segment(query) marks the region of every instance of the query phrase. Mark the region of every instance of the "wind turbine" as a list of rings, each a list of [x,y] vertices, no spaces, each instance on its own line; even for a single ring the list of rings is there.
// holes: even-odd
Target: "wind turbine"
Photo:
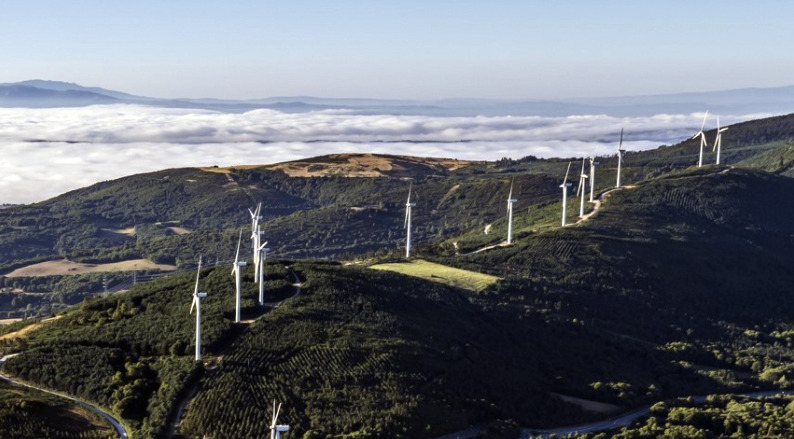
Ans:
[[[621,175],[622,156],[626,151],[622,149],[623,131],[623,127],[621,130],[619,145],[617,151],[618,162],[617,173],[616,188],[619,188],[621,183],[620,181]]]
[[[259,222],[262,218],[261,214],[261,201],[255,210],[248,209],[252,220],[252,231],[250,239],[252,240],[253,256],[253,261],[255,268],[255,272],[254,276],[255,282],[258,282],[259,276],[258,277],[259,263],[259,249],[261,237],[263,233],[259,228]]]
[[[720,128],[719,117],[717,117],[717,129],[715,141],[713,151],[716,150],[716,164],[718,165],[720,164],[721,142],[721,136],[722,132],[727,131],[729,127]]]
[[[691,138],[695,140],[698,136],[701,139],[700,144],[699,156],[698,167],[702,167],[704,147],[708,144],[703,130],[708,116],[708,109],[704,116],[704,117],[700,131]]]
[[[274,399],[273,406],[273,415],[271,424],[270,428],[271,432],[271,439],[281,439],[281,433],[289,431],[290,427],[287,425],[277,425],[277,419],[280,412],[281,407],[281,403],[278,404],[278,408],[276,408],[276,403]]]
[[[513,208],[513,204],[518,200],[513,198],[512,194],[513,192],[513,187],[514,179],[511,183],[510,189],[507,201],[508,224],[507,239],[507,244],[512,244],[512,226]]]
[[[592,204],[594,202],[594,198],[595,176],[595,153],[590,156],[589,160],[590,164],[590,193],[589,200]]]
[[[197,275],[190,312],[192,314],[195,305],[196,311],[196,332],[195,361],[201,361],[201,329],[200,325],[201,321],[201,299],[207,296],[207,292],[199,292],[199,281],[202,262],[201,256],[198,263]]]
[[[240,323],[240,313],[241,291],[241,267],[245,266],[247,262],[239,261],[239,256],[242,234],[242,229],[238,239],[238,244],[235,259],[232,270],[231,274],[235,276],[236,294],[235,323]]]
[[[412,209],[416,204],[411,202],[411,198],[412,186],[409,186],[409,192],[406,204],[406,211],[404,227],[406,230],[406,259],[410,258],[411,240],[411,219]]]
[[[583,158],[581,171],[580,175],[579,184],[577,188],[577,197],[581,191],[580,211],[579,216],[582,217],[584,216],[584,207],[585,195],[586,189],[585,191],[586,180],[588,176],[585,172],[585,159]]]
[[[567,203],[567,195],[568,185],[567,180],[570,170],[571,162],[569,162],[565,177],[563,182],[560,186],[562,189],[562,219],[561,223],[563,227],[566,225]]]
[[[259,259],[258,263],[259,267],[258,271],[259,295],[259,302],[260,306],[264,306],[264,265],[266,258],[267,252],[271,250],[265,246],[269,243],[266,241],[265,243],[261,244],[258,248]]]

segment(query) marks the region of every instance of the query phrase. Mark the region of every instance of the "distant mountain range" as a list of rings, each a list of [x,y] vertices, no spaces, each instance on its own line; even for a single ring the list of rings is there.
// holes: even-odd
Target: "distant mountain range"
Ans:
[[[31,80],[14,83],[0,84],[0,107],[49,108],[121,103],[147,105],[174,108],[190,108],[229,112],[242,112],[258,109],[270,109],[286,112],[302,112],[338,109],[361,115],[374,114],[422,115],[429,116],[497,116],[501,115],[554,117],[576,115],[606,114],[619,117],[644,116],[667,113],[676,114],[707,110],[723,114],[741,114],[760,113],[783,114],[794,111],[794,86],[767,88],[752,88],[718,91],[659,95],[547,100],[452,99],[422,101],[418,100],[355,99],[351,98],[321,98],[306,96],[275,97],[248,100],[200,99],[179,98],[167,99],[139,96],[98,87],[88,87],[60,81]]]

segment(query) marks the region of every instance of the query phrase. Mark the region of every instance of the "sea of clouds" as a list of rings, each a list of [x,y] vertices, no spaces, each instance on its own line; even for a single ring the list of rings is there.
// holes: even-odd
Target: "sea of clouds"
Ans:
[[[621,128],[626,130],[624,145],[628,150],[642,150],[678,142],[698,132],[704,113],[667,114],[645,117],[615,117],[599,115],[556,117],[512,116],[444,117],[384,115],[354,115],[342,110],[333,110],[298,113],[284,113],[272,110],[256,110],[243,113],[226,113],[204,110],[163,108],[132,105],[110,105],[76,108],[42,109],[0,108],[0,203],[30,203],[98,182],[137,173],[177,167],[274,163],[333,153],[361,152],[442,157],[473,160],[492,160],[504,157],[518,158],[530,155],[541,157],[565,157],[614,154]],[[721,115],[722,126],[766,115]],[[715,122],[712,118],[706,126],[710,130]]]

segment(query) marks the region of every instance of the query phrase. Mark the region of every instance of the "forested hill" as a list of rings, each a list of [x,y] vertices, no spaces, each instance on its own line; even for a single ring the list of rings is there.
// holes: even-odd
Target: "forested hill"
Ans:
[[[404,242],[404,205],[410,183],[414,188],[414,244],[421,254],[452,254],[454,242],[464,251],[502,241],[505,234],[505,201],[511,180],[515,180],[516,222],[525,226],[527,233],[556,227],[559,221],[559,186],[569,159],[540,160],[533,157],[485,162],[363,154],[341,154],[267,166],[246,165],[233,168],[173,169],[131,176],[76,190],[43,202],[0,210],[0,272],[6,275],[35,263],[65,259],[80,263],[93,264],[144,260],[190,268],[200,253],[217,262],[233,258],[238,232],[251,224],[246,210],[262,201],[265,237],[274,257],[343,258],[396,255]],[[722,162],[788,176],[794,175],[794,114],[733,125],[724,135]],[[47,314],[65,304],[77,302],[86,294],[101,289],[101,277],[56,277],[70,273],[55,271],[44,278],[0,277],[0,317],[23,315],[19,310],[26,306],[28,315]],[[698,143],[693,140],[644,152],[629,152],[623,160],[623,182],[631,185],[690,167],[697,162]],[[600,157],[596,172],[596,192],[604,192],[615,184],[616,157]],[[131,281],[131,277],[121,273],[110,275],[110,286]],[[568,212],[573,215],[579,211],[572,195]],[[715,157],[709,148],[704,162],[713,163]],[[41,295],[54,292],[61,295],[53,299]],[[714,138],[714,130],[706,132],[710,144]],[[574,158],[574,172],[581,162]],[[486,226],[492,233],[483,236]]]
[[[180,402],[198,384],[176,432],[178,437],[240,438],[267,435],[271,399],[285,403],[282,421],[291,425],[293,437],[431,438],[481,424],[489,437],[517,437],[518,427],[553,427],[607,416],[582,409],[597,402],[618,413],[669,397],[786,388],[794,377],[794,330],[790,286],[794,279],[793,205],[787,201],[794,192],[794,180],[760,171],[715,166],[679,171],[604,195],[600,209],[589,219],[575,226],[533,229],[534,223],[517,224],[516,245],[468,255],[426,254],[436,262],[496,274],[503,279],[479,292],[450,287],[438,282],[332,262],[270,261],[266,271],[269,300],[286,300],[277,308],[259,308],[250,266],[243,271],[243,317],[249,323],[233,324],[233,285],[227,267],[204,269],[199,280],[210,295],[203,303],[205,360],[194,364],[191,355],[194,316],[187,313],[195,273],[184,273],[136,286],[130,292],[89,300],[25,337],[2,342],[1,350],[23,352],[7,362],[4,372],[96,402],[122,417],[138,437],[163,437]],[[292,271],[302,280],[301,295],[293,296]]]

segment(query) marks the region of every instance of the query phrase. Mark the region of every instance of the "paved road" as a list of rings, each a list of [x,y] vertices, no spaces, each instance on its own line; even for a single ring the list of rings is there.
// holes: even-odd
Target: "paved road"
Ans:
[[[108,413],[102,410],[97,407],[61,393],[34,386],[26,383],[15,380],[0,373],[0,379],[1,379],[13,384],[30,388],[51,394],[74,401],[83,407],[93,412],[107,420],[112,425],[119,435],[120,439],[127,439],[128,435],[123,425],[115,418]],[[5,360],[17,354],[0,357],[0,370],[2,366]]]
[[[539,429],[523,428],[521,434],[520,439],[539,438],[548,438],[553,435],[560,437],[571,434],[579,434],[597,432],[615,429],[631,425],[635,421],[639,418],[650,414],[650,405],[630,411],[617,417],[602,421],[576,426],[563,427],[554,429]],[[794,394],[794,391],[785,391],[778,390],[774,391],[766,391],[735,394],[737,396],[744,396],[754,398],[764,397],[778,395],[789,395]],[[706,402],[707,396],[693,396],[692,399],[697,404],[702,404]]]
[[[278,307],[287,300],[291,299],[298,296],[302,293],[302,284],[299,277],[291,267],[286,267],[287,269],[292,275],[294,279],[292,286],[296,288],[295,293],[288,298],[280,301],[270,302],[265,302],[264,305],[270,307],[274,307],[272,308]]]

